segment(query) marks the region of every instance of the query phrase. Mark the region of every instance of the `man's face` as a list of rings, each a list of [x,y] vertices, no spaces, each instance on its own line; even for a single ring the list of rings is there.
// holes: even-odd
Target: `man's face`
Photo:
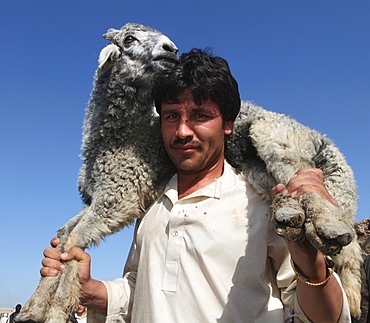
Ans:
[[[76,310],[77,314],[80,316],[85,312],[86,308],[87,307],[79,304]]]
[[[219,107],[216,103],[210,100],[204,101],[199,107],[193,100],[190,90],[185,90],[178,98],[180,103],[162,103],[161,108],[161,122],[162,136],[165,148],[170,158],[179,172],[186,173],[194,173],[210,169],[218,163],[223,162],[224,156],[224,137],[232,132],[233,121],[223,122]]]

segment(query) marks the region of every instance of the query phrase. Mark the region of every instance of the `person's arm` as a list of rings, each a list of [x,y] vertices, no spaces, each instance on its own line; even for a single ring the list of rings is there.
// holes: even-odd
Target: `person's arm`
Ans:
[[[106,287],[101,281],[96,280],[91,277],[90,270],[91,259],[89,254],[85,252],[80,248],[74,247],[67,252],[61,253],[58,249],[54,248],[59,245],[60,241],[58,238],[53,238],[51,241],[52,248],[48,248],[44,250],[44,254],[45,258],[41,261],[43,266],[40,271],[42,277],[52,276],[57,276],[64,268],[64,262],[75,259],[78,263],[79,281],[81,285],[80,296],[80,303],[92,309],[106,313],[107,311],[107,305],[108,299]]]
[[[331,271],[326,264],[323,254],[315,249],[307,240],[299,243],[287,241],[287,245],[294,263],[295,270],[306,279],[309,283],[318,284],[325,282],[319,286],[309,284],[300,279],[297,279],[297,293],[299,305],[308,318],[313,322],[338,322],[342,312],[343,304],[343,299],[342,290],[337,280],[331,275]]]
[[[300,273],[307,281],[315,284],[323,282],[325,283],[319,286],[314,286],[305,282],[301,279],[297,279],[297,293],[299,305],[307,317],[313,322],[338,322],[342,313],[343,303],[343,299],[342,290],[337,280],[331,276],[330,280],[325,281],[330,274],[330,270],[327,265],[323,254],[315,249],[306,239],[305,241],[297,242],[286,241],[296,271]],[[316,192],[337,207],[337,202],[330,196],[323,183],[323,176],[321,170],[317,169],[302,169],[291,179],[287,186],[279,184],[272,189],[272,195],[283,192],[284,196],[288,194],[298,197],[307,192]]]

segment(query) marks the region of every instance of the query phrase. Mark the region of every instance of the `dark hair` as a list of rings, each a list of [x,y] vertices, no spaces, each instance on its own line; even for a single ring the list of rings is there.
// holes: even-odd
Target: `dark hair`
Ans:
[[[201,105],[202,101],[209,99],[218,104],[224,121],[234,121],[240,109],[240,97],[236,80],[232,75],[228,64],[226,60],[220,57],[214,56],[207,51],[209,50],[203,50],[194,48],[188,53],[181,54],[178,65],[167,74],[158,75],[154,80],[153,95],[157,112],[161,113],[161,102],[176,103],[179,95],[186,89],[190,88],[195,103]]]

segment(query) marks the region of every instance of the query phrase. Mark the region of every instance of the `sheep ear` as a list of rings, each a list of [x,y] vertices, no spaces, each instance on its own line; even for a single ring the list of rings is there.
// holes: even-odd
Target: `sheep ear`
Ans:
[[[116,59],[120,57],[120,51],[119,47],[113,44],[109,44],[100,51],[98,62],[98,75],[102,74],[112,67]]]
[[[115,37],[119,32],[119,30],[112,28],[111,28],[106,32],[108,33],[103,34],[103,37],[108,40],[113,41]]]

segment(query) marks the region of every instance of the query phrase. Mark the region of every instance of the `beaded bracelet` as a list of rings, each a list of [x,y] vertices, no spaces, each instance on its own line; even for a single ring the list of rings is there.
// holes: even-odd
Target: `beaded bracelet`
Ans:
[[[310,286],[317,287],[326,284],[333,275],[334,271],[334,263],[332,259],[330,257],[326,256],[324,256],[327,267],[329,270],[329,274],[325,280],[321,282],[317,283],[313,283],[311,282],[299,272],[298,271],[295,266],[294,262],[292,258],[290,259],[292,268],[298,278],[303,282]]]

